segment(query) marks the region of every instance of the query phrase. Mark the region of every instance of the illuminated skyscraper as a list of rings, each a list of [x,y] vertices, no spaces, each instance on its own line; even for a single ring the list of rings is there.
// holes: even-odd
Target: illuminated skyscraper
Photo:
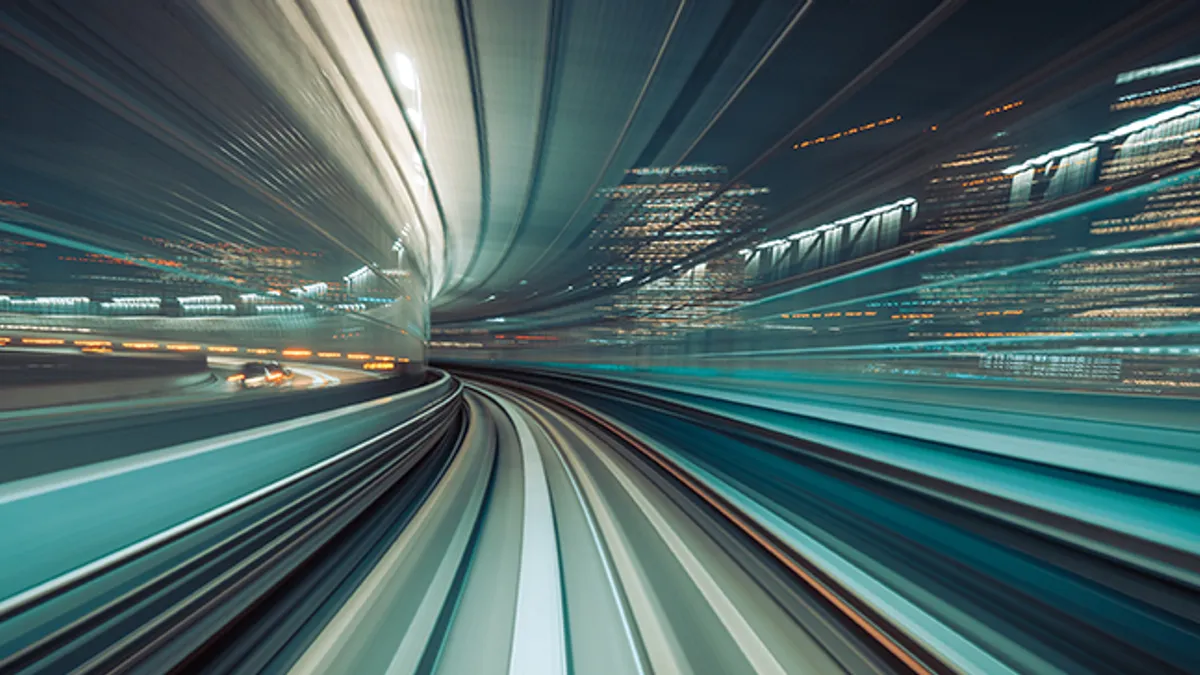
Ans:
[[[624,316],[658,317],[660,321],[673,322],[685,318],[672,314],[673,308],[687,301],[694,305],[697,298],[725,296],[743,285],[742,258],[734,253],[685,270],[681,262],[714,243],[754,229],[762,218],[763,206],[755,199],[768,192],[768,188],[736,185],[705,204],[726,180],[726,168],[712,165],[691,165],[672,168],[641,168],[630,170],[622,184],[599,193],[609,201],[598,215],[591,248],[600,255],[591,269],[594,287],[613,289],[639,276],[667,266],[678,266],[679,273],[617,296],[601,310]],[[689,218],[680,220],[694,209]]]
[[[229,280],[253,287],[286,290],[324,281],[317,268],[322,256],[320,252],[298,250],[286,247],[252,246],[229,242],[206,243],[149,239],[147,241],[161,249],[161,257],[168,265],[179,264],[189,268],[203,269],[216,276],[227,276]]]
[[[938,165],[929,177],[920,203],[926,217],[906,236],[910,241],[939,235],[1002,215],[1009,209],[1011,177],[1001,171],[1012,162],[1015,149],[1013,145],[1000,144],[957,155],[953,159]]]

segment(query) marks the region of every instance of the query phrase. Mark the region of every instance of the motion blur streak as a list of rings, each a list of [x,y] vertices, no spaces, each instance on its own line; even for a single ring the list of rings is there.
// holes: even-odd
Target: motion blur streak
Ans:
[[[414,391],[149,453],[32,475],[6,484],[2,502],[4,538],[27,554],[7,564],[0,615],[5,667],[42,672],[200,668],[213,671],[287,669],[299,672],[767,672],[1184,672],[1197,667],[1197,513],[1194,480],[1183,491],[1167,487],[1178,472],[1137,458],[1182,456],[1196,420],[1163,415],[1159,428],[1126,425],[1136,400],[1076,401],[1106,407],[1112,414],[1056,431],[1053,418],[1010,413],[1029,401],[994,390],[959,391],[953,403],[939,402],[940,388],[914,389],[902,404],[867,388],[846,395],[844,382],[815,383],[801,398],[672,378],[580,375],[560,371],[462,370],[467,390],[446,376]],[[1060,437],[1124,440],[1129,476],[1118,477],[1087,448],[1029,457],[1029,444],[1066,443]],[[27,427],[9,451],[45,463],[46,431]],[[938,431],[943,423],[965,430],[956,442]],[[979,420],[991,422],[985,435],[970,431]],[[100,500],[103,513],[80,506]]]
[[[5,0],[0,3],[0,668],[0,673],[237,673],[502,675],[1200,673],[1200,0]]]

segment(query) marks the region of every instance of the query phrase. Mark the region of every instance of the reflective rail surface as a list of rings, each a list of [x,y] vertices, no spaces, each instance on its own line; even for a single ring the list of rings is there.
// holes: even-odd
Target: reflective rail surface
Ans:
[[[0,486],[0,515],[6,543],[0,609],[0,671],[41,672],[531,673],[1062,672],[1193,672],[1200,667],[1200,511],[1196,499],[1196,416],[1166,409],[1152,426],[1130,424],[1127,416],[1039,415],[1011,391],[915,390],[908,400],[829,382],[792,394],[682,378],[601,376],[550,370],[474,369],[420,388],[254,427],[9,481]]]

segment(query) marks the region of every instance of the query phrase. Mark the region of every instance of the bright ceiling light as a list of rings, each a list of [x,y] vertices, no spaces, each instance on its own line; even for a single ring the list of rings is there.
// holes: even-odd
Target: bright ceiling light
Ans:
[[[399,83],[407,89],[415,91],[417,87],[417,73],[414,64],[410,58],[404,54],[397,52],[395,56],[396,68],[396,76]]]

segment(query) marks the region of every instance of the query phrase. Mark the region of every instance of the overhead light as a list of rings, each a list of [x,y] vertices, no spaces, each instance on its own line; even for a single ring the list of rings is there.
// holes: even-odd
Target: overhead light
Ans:
[[[403,53],[398,52],[395,54],[396,72],[396,76],[399,83],[407,89],[415,91],[417,87],[418,80],[415,65],[411,59]]]

